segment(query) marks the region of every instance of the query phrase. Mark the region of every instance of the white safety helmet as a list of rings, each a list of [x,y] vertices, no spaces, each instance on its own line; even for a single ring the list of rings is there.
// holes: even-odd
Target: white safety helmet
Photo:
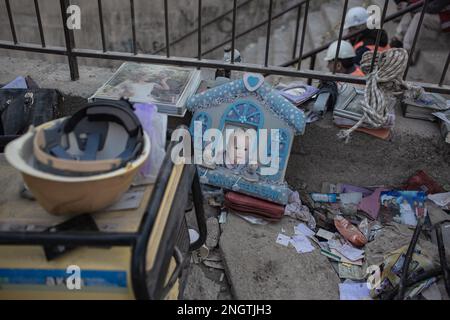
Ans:
[[[340,47],[338,59],[345,59],[357,57],[354,49],[351,44],[347,41],[343,40]],[[331,61],[335,59],[336,57],[337,48],[338,44],[338,41],[334,41],[329,47],[325,58],[325,61]]]
[[[344,29],[348,29],[352,27],[355,27],[367,24],[368,18],[369,20],[369,15],[366,9],[362,7],[352,7],[347,13],[345,20]]]

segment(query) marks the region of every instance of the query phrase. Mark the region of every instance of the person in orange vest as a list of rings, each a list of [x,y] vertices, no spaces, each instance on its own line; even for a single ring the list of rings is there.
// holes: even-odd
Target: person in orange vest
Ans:
[[[375,51],[376,41],[379,29],[368,29],[367,24],[369,17],[366,9],[362,7],[355,7],[348,10],[345,20],[344,28],[347,35],[360,31],[359,34],[349,39],[354,48],[356,56],[354,61],[359,66],[363,55],[366,51]],[[381,53],[390,49],[388,33],[382,29],[378,50]]]
[[[340,73],[347,74],[359,77],[364,77],[365,75],[360,68],[360,67],[356,65],[354,60],[356,56],[354,49],[349,41],[341,41],[341,43],[337,62],[336,63],[336,73]],[[328,67],[330,71],[333,71],[337,48],[338,45],[338,41],[334,41],[328,49],[325,59],[328,63]]]

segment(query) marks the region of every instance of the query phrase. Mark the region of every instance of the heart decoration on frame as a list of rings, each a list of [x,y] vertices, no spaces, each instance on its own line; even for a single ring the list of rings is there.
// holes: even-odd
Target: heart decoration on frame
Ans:
[[[263,75],[259,74],[251,73],[245,73],[243,77],[244,84],[245,86],[248,91],[253,92],[260,88],[263,84],[265,79]]]

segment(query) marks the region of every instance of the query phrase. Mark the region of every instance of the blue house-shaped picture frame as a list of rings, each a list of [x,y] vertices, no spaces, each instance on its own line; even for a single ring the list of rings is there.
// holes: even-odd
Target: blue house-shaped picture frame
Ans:
[[[188,100],[187,109],[193,113],[191,128],[192,133],[194,121],[201,121],[203,132],[212,128],[218,129],[223,132],[228,126],[239,127],[244,129],[252,128],[256,130],[267,129],[269,133],[271,129],[278,129],[279,135],[279,171],[274,175],[260,176],[258,181],[250,181],[243,179],[241,174],[224,166],[218,166],[212,170],[202,166],[198,167],[201,182],[285,205],[291,192],[284,179],[290,153],[295,135],[300,135],[304,133],[305,125],[305,118],[304,113],[293,105],[269,85],[264,82],[263,76],[256,74],[245,74],[243,79],[232,81],[213,88],[192,97]],[[270,133],[268,137],[268,151],[270,156],[271,145]]]

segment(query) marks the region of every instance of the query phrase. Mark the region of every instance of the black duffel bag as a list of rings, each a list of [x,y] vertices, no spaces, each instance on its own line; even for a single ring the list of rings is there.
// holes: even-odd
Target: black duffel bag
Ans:
[[[62,101],[62,96],[56,89],[43,89],[36,88],[32,89],[0,89],[0,152],[3,152],[3,149],[8,142],[14,139],[27,131],[30,125],[36,126],[54,119],[59,106]]]

